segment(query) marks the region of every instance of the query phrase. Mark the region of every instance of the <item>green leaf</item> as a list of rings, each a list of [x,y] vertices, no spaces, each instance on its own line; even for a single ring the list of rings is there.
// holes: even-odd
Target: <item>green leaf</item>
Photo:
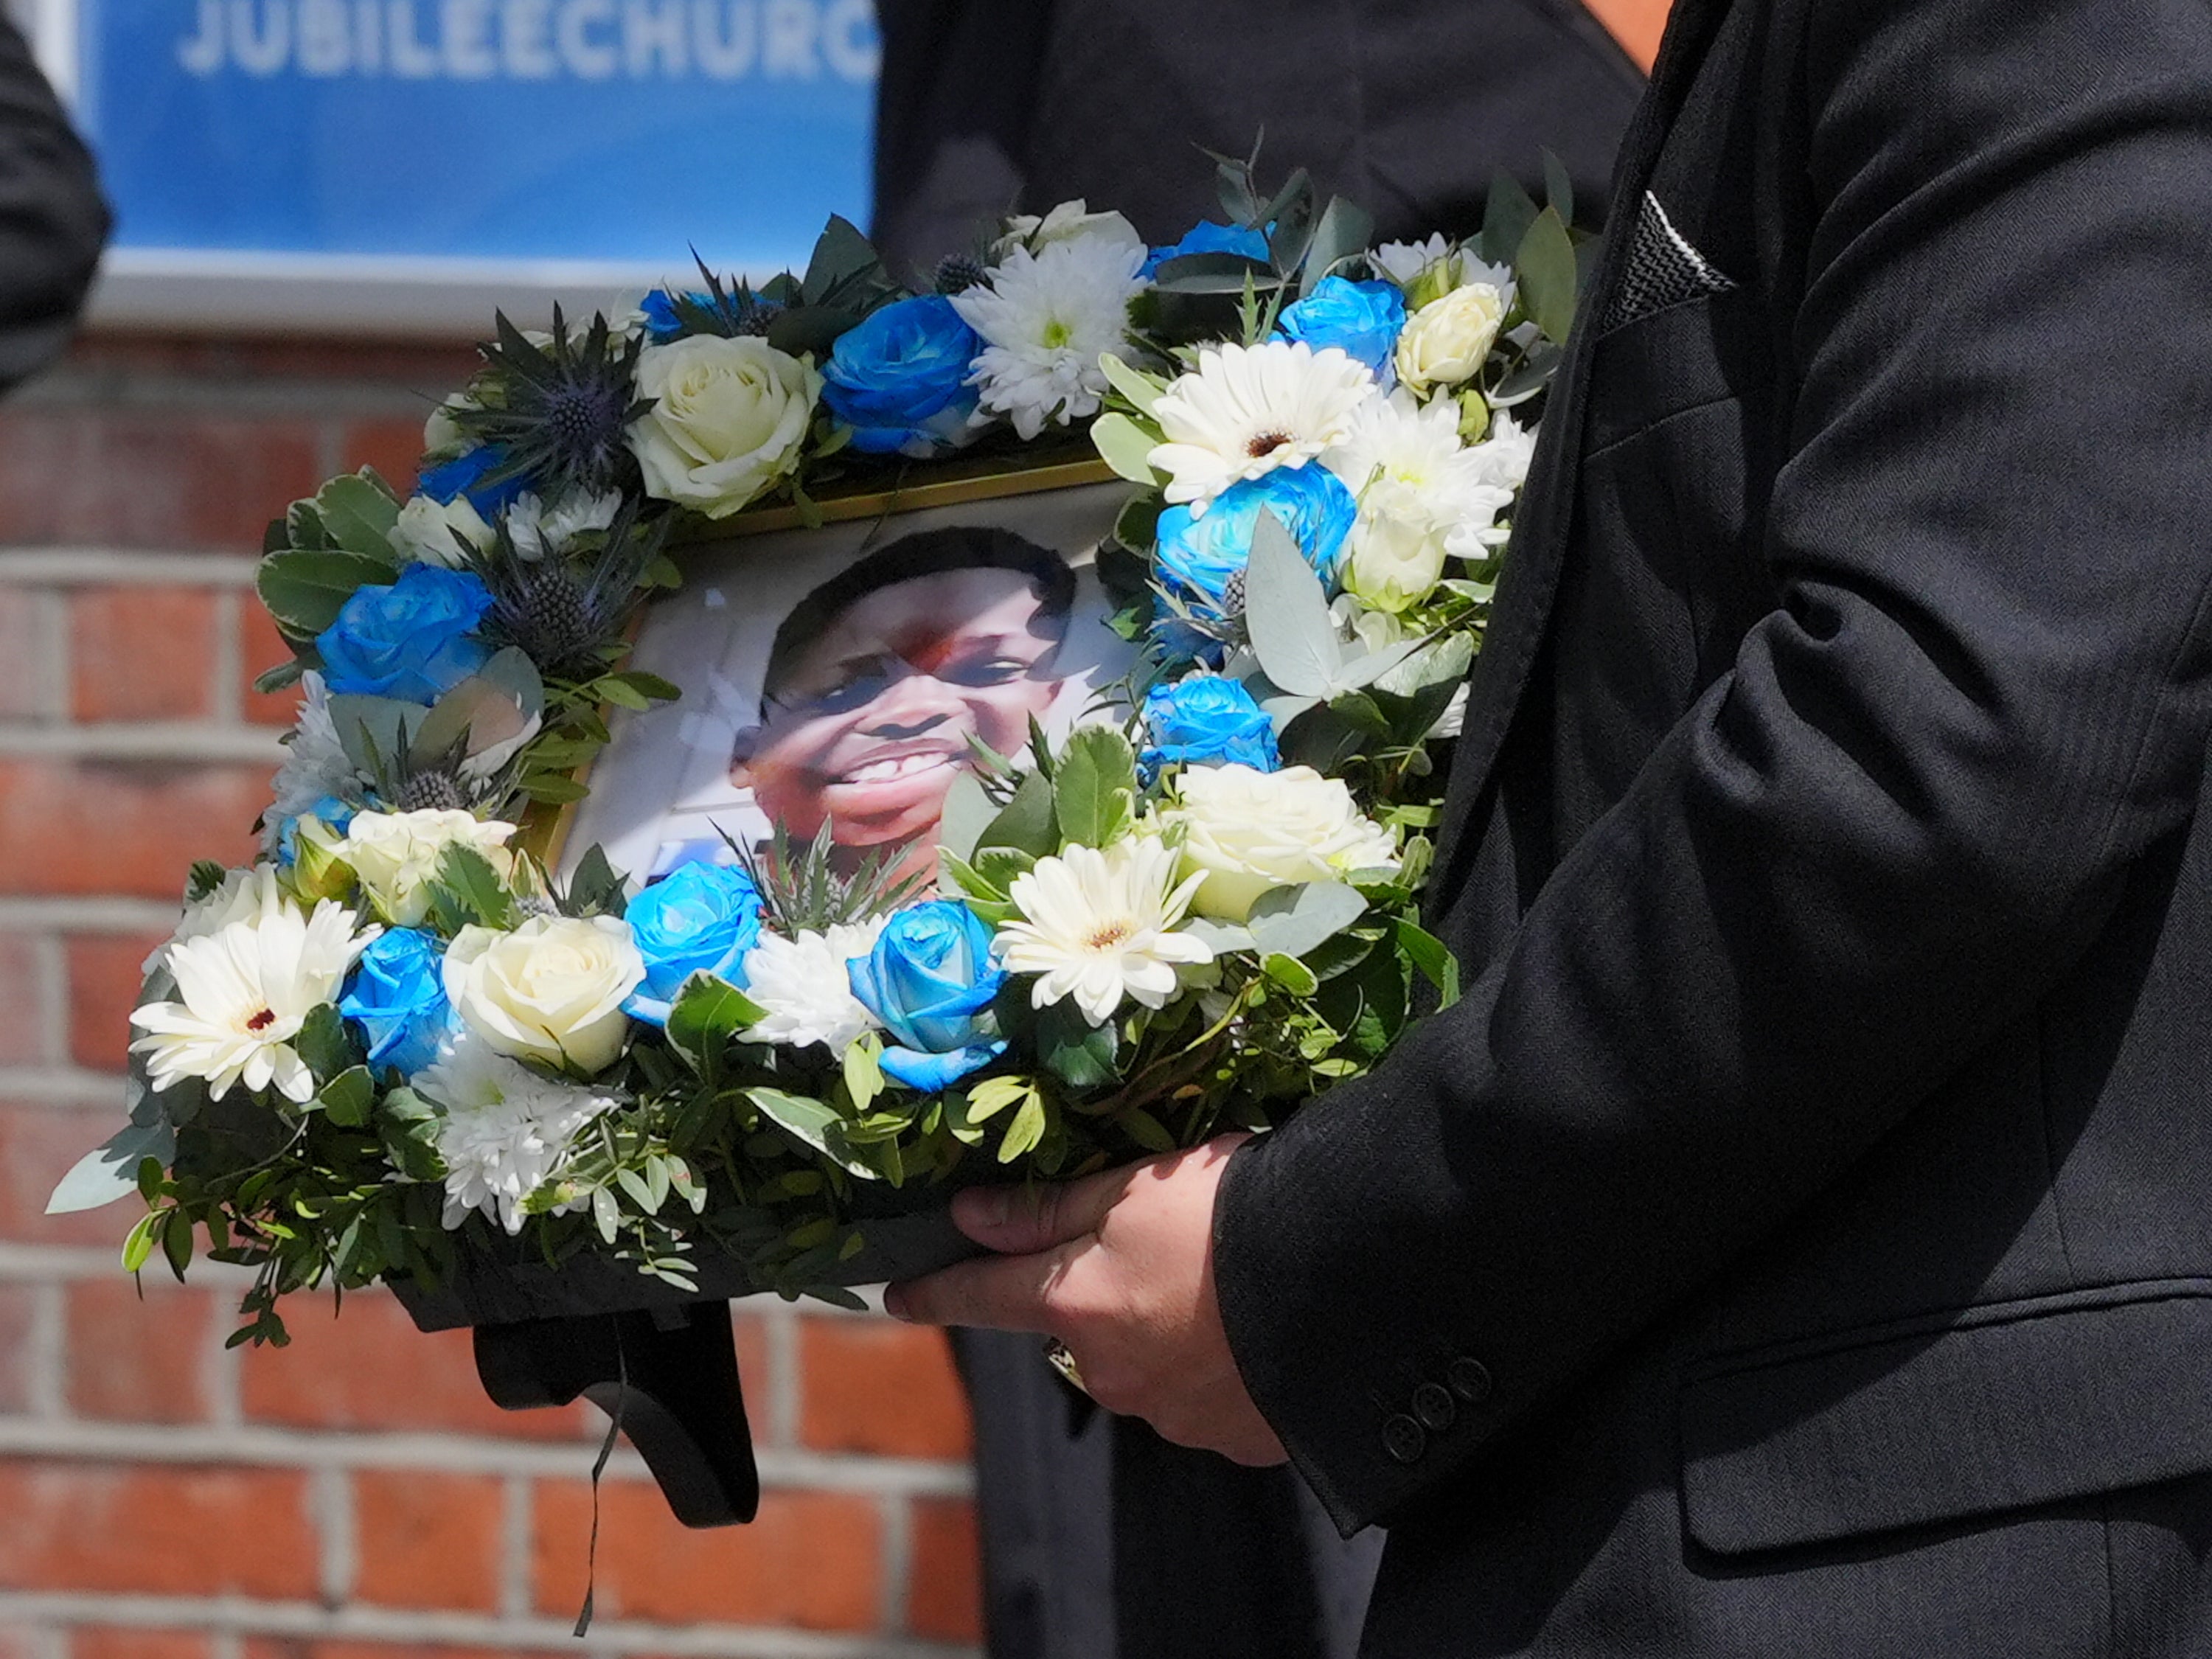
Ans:
[[[1073,734],[1058,761],[1054,790],[1054,811],[1062,842],[1100,848],[1109,845],[1130,823],[1138,789],[1137,757],[1133,746],[1119,731],[1103,727],[1084,727]]]
[[[602,1188],[592,1192],[591,1198],[591,1209],[597,1229],[603,1241],[609,1244],[615,1243],[619,1233],[620,1221],[619,1206],[611,1190]]]
[[[313,499],[313,510],[327,538],[337,549],[380,559],[394,575],[403,564],[390,539],[402,506],[373,471],[331,478],[320,488]]]
[[[1025,775],[1010,802],[983,830],[977,842],[979,860],[984,848],[1011,848],[1039,858],[1055,854],[1062,845],[1056,822],[1054,793],[1052,786],[1042,771]]]
[[[1245,616],[1253,648],[1267,678],[1282,690],[1296,696],[1325,697],[1332,693],[1344,665],[1343,650],[1322,583],[1273,511],[1265,510],[1256,523],[1247,571]]]
[[[1270,891],[1255,903],[1248,925],[1257,950],[1300,959],[1361,919],[1367,911],[1367,901],[1353,888],[1339,883],[1318,882]]]
[[[343,1018],[334,1004],[324,1003],[310,1012],[294,1042],[295,1049],[318,1080],[325,1081],[337,1078],[361,1064],[362,1056],[346,1029]]]
[[[614,869],[603,848],[596,843],[582,855],[569,882],[568,894],[568,915],[580,916],[606,915],[620,919],[625,915],[627,904],[626,884],[620,873]]]
[[[270,555],[260,562],[256,587],[266,608],[287,636],[295,641],[311,640],[335,623],[343,605],[363,586],[391,586],[397,578],[392,562],[358,552],[289,550]]]
[[[631,669],[617,677],[632,689],[653,702],[667,702],[680,701],[682,695],[680,688],[665,678],[644,671]]]
[[[196,1237],[191,1223],[181,1212],[171,1212],[168,1224],[162,1231],[162,1245],[173,1274],[180,1282],[184,1280],[193,1256]]]
[[[140,1218],[126,1237],[122,1251],[122,1266],[125,1272],[135,1274],[145,1266],[158,1244],[171,1211],[153,1212]]]
[[[766,1012],[736,987],[714,975],[698,971],[689,976],[679,988],[667,1020],[666,1035],[669,1044],[708,1081],[717,1076],[725,1051],[739,1033],[762,1022]]]
[[[1540,210],[1531,197],[1511,173],[1501,168],[1494,174],[1487,201],[1480,243],[1481,257],[1492,264],[1511,265]]]
[[[258,674],[252,683],[254,690],[259,695],[273,695],[289,689],[300,682],[308,664],[294,658],[278,664]]]
[[[1003,1076],[988,1079],[966,1091],[966,1117],[972,1122],[981,1123],[1036,1094],[1036,1085],[1025,1077]]]
[[[1577,295],[1577,269],[1574,247],[1565,222],[1555,210],[1547,209],[1532,224],[1518,249],[1514,262],[1519,280],[1521,298],[1530,316],[1550,339],[1563,343],[1567,339],[1575,315]]]
[[[939,820],[939,845],[940,851],[948,851],[963,861],[970,860],[984,831],[997,812],[980,779],[972,772],[963,769],[948,789]]]
[[[635,689],[619,676],[606,676],[599,680],[593,688],[602,701],[615,707],[635,713],[646,712],[651,706],[650,700],[641,692]]]
[[[188,902],[197,903],[216,891],[228,877],[228,867],[210,859],[193,861],[188,872],[185,891]]]
[[[1009,1123],[998,1153],[998,1161],[1003,1164],[1011,1164],[1035,1149],[1042,1143],[1048,1125],[1045,1104],[1041,1096],[1030,1093]]]
[[[519,911],[495,868],[479,850],[458,843],[451,843],[441,852],[439,866],[439,881],[459,899],[465,909],[486,927],[502,931],[511,930],[517,923]]]
[[[842,1062],[843,1079],[855,1110],[863,1114],[884,1090],[884,1075],[880,1063],[883,1044],[875,1032],[866,1032],[847,1046]]]
[[[842,1121],[836,1111],[823,1102],[767,1087],[747,1089],[745,1095],[763,1116],[806,1146],[832,1159],[851,1173],[870,1179],[877,1178],[878,1172],[872,1161],[857,1154],[844,1138]]]
[[[590,791],[586,785],[571,777],[556,774],[532,774],[523,778],[519,786],[522,793],[532,800],[555,805],[570,805],[588,798]]]
[[[1066,1000],[1039,1011],[1036,1030],[1037,1046],[1046,1069],[1073,1088],[1091,1088],[1106,1085],[1117,1080],[1118,1028],[1111,1018],[1103,1025],[1092,1027],[1072,1000]]]
[[[1400,920],[1396,928],[1399,947],[1409,962],[1437,989],[1443,1007],[1447,1009],[1459,1000],[1461,993],[1458,963],[1450,951],[1442,941],[1409,920]]]
[[[1155,271],[1155,287],[1164,293],[1206,296],[1237,296],[1251,289],[1264,295],[1279,288],[1282,280],[1269,264],[1227,252],[1185,254],[1164,261]]]
[[[1101,355],[1100,366],[1112,386],[1145,416],[1151,417],[1158,398],[1166,391],[1166,383],[1130,365],[1111,352]]]
[[[1270,952],[1263,958],[1262,968],[1267,976],[1297,997],[1303,998],[1312,997],[1319,988],[1320,981],[1315,974],[1296,957],[1279,952]]]
[[[1364,210],[1343,197],[1332,197],[1321,215],[1306,253],[1300,282],[1301,298],[1310,294],[1320,281],[1344,260],[1363,252],[1371,243],[1374,221]]]
[[[1176,1150],[1176,1143],[1174,1137],[1153,1115],[1141,1108],[1129,1107],[1115,1115],[1115,1121],[1137,1144],[1146,1151],[1157,1153],[1170,1152]]]
[[[316,1100],[330,1121],[341,1128],[364,1129],[371,1123],[376,1091],[373,1076],[366,1066],[356,1066],[339,1074],[323,1086]]]
[[[1575,212],[1575,192],[1571,180],[1563,161],[1547,148],[1542,151],[1542,161],[1548,205],[1568,224],[1572,224]]]
[[[1149,431],[1127,415],[1115,411],[1101,416],[1092,425],[1090,434],[1095,447],[1116,474],[1129,482],[1153,488],[1164,482],[1164,476],[1152,468],[1148,458],[1152,450],[1164,440],[1156,429]]]

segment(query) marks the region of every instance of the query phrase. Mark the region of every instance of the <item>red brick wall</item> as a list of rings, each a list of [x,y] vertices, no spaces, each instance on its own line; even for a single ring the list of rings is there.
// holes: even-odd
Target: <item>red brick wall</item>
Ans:
[[[581,1645],[567,1635],[583,1590],[596,1412],[499,1413],[476,1388],[465,1334],[421,1337],[383,1293],[294,1307],[289,1350],[225,1351],[237,1280],[203,1267],[185,1290],[149,1270],[142,1298],[115,1263],[131,1206],[56,1220],[40,1213],[52,1182],[116,1118],[127,1014],[142,957],[167,931],[185,868],[194,856],[246,857],[289,708],[249,684],[280,653],[247,585],[264,520],[326,475],[368,462],[404,478],[429,403],[467,372],[464,351],[106,340],[83,343],[63,368],[0,407],[0,1659],[394,1659],[574,1652],[750,1659],[920,1659],[973,1651],[977,1603],[965,1411],[939,1340],[874,1318],[747,1302],[738,1308],[741,1360],[769,1493],[755,1528],[690,1534],[672,1523],[634,1456],[618,1455],[605,1491],[595,1628]]]

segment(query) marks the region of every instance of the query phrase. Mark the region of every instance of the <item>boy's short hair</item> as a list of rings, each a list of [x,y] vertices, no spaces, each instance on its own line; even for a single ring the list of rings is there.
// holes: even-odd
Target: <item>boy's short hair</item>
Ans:
[[[798,658],[853,606],[878,590],[935,575],[970,569],[1007,570],[1028,576],[1040,602],[1040,613],[1064,639],[1078,589],[1075,575],[1061,556],[1009,530],[985,526],[957,526],[911,534],[885,545],[808,593],[786,617],[776,631],[763,680],[763,706],[771,704]]]

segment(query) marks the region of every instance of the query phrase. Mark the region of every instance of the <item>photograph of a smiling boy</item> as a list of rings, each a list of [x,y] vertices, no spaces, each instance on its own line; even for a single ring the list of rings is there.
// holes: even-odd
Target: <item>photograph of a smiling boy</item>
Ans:
[[[868,854],[904,847],[907,867],[922,867],[933,855],[939,820],[951,782],[972,760],[972,740],[1010,757],[1027,744],[1031,720],[1042,720],[1061,697],[1065,680],[1056,669],[1077,596],[1077,579],[1061,556],[1006,529],[963,526],[908,536],[876,550],[806,596],[779,627],[763,675],[758,724],[736,735],[729,780],[793,840],[811,840],[826,824],[849,866]]]

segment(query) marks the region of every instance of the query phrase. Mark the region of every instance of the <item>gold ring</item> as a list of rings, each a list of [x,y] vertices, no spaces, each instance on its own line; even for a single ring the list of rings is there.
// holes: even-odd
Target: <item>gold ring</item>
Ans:
[[[1058,1375],[1076,1389],[1087,1395],[1089,1391],[1084,1381],[1075,1358],[1066,1345],[1057,1338],[1048,1338],[1044,1345],[1043,1353],[1047,1362]]]

